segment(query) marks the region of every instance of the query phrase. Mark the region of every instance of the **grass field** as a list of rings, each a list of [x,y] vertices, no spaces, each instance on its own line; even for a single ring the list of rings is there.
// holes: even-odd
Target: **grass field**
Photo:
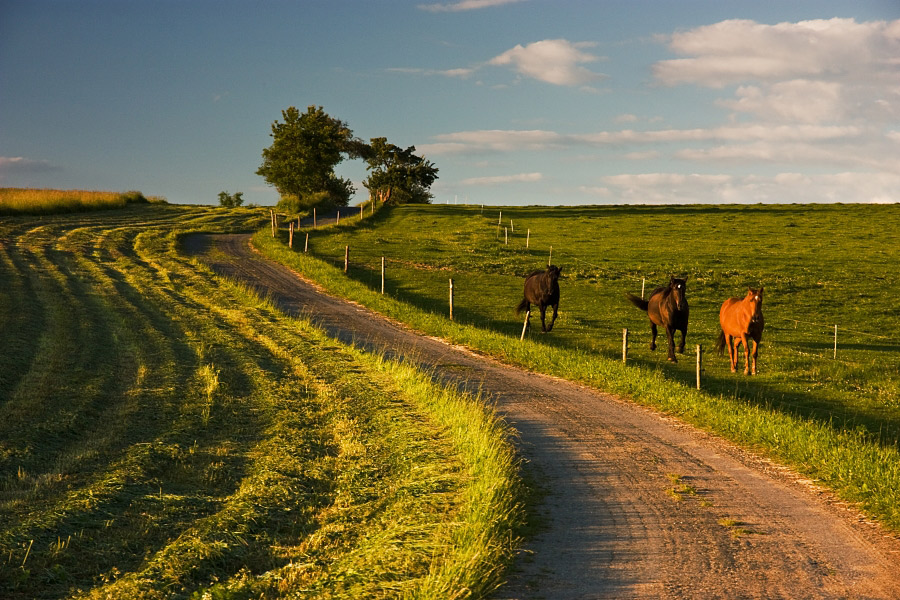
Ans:
[[[160,203],[165,201],[158,198],[146,198],[138,191],[118,192],[75,190],[62,190],[11,188],[0,188],[0,215],[30,214],[35,215],[86,211],[115,208],[121,208],[129,204],[153,202]]]
[[[515,546],[514,529],[521,519],[516,461],[504,428],[477,399],[439,388],[415,369],[356,351],[330,339],[304,321],[286,317],[266,300],[179,254],[178,237],[186,231],[224,231],[260,227],[266,217],[259,210],[141,205],[114,211],[37,218],[0,218],[0,569],[0,598],[253,598],[295,594],[329,598],[394,597],[451,598],[482,594],[496,586]]]
[[[255,237],[266,252],[323,281],[333,289],[419,328],[532,368],[581,381],[649,403],[789,463],[856,502],[895,530],[900,530],[900,340],[897,333],[900,246],[900,205],[880,205],[491,208],[436,205],[383,210],[370,220],[311,231],[309,256],[284,251],[285,233],[276,243],[264,232]],[[726,357],[711,354],[718,331],[718,310],[724,299],[764,285],[766,326],[760,353],[760,375],[752,378],[731,374]],[[687,276],[691,318],[687,351],[677,365],[666,363],[665,338],[655,353],[649,352],[649,323],[624,297],[626,291],[639,295],[646,280],[646,293],[672,276]],[[552,263],[563,267],[561,313],[555,330],[547,336],[532,328],[526,343],[517,341],[523,323],[512,311],[521,298],[524,274],[546,265],[552,248]],[[695,391],[695,344],[705,347],[703,392]],[[621,366],[622,328],[631,331],[629,366]],[[454,324],[447,321],[449,279],[454,278]],[[386,297],[380,296],[382,255],[386,261]],[[349,279],[341,271],[346,245],[350,247]],[[834,325],[838,326],[837,360],[834,356]]]

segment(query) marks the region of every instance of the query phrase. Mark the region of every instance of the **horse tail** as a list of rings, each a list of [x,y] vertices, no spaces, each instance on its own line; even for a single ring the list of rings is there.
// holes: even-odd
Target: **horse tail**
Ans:
[[[634,295],[626,292],[627,299],[638,308],[645,312],[648,311],[649,301],[645,300]]]
[[[716,353],[723,354],[725,347],[726,343],[726,340],[724,332],[720,330],[720,333],[715,346]]]
[[[518,305],[515,310],[515,311],[517,315],[521,313],[523,311],[529,308],[529,304],[530,304],[527,298],[523,298],[523,299]]]

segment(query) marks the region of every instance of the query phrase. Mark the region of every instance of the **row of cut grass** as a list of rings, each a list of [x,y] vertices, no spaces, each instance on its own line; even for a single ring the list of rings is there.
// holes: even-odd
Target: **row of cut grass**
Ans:
[[[0,371],[5,391],[0,410],[0,594],[6,598],[63,597],[206,597],[237,598],[307,594],[332,597],[461,597],[495,588],[513,549],[512,529],[519,521],[517,466],[504,427],[477,400],[440,388],[414,369],[370,356],[331,340],[306,322],[286,317],[268,301],[179,254],[177,236],[188,230],[223,231],[259,224],[259,211],[147,206],[109,213],[105,218],[84,214],[34,221],[22,218],[0,221],[3,261],[0,288],[10,290],[20,314],[0,316],[7,322],[21,319],[25,352],[0,346]]]

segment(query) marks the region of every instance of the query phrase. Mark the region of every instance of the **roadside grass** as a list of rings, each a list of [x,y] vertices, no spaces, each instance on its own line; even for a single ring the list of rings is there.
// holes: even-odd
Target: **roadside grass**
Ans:
[[[615,207],[504,207],[412,206],[383,210],[365,221],[310,230],[310,253],[287,249],[284,231],[276,239],[265,229],[253,241],[267,255],[314,279],[333,293],[350,298],[415,328],[531,369],[582,382],[648,404],[788,464],[851,501],[895,531],[900,531],[900,347],[895,329],[894,291],[900,288],[900,276],[893,267],[900,258],[900,250],[893,241],[900,233],[900,206],[775,206]],[[723,299],[764,284],[766,328],[760,353],[760,375],[752,378],[730,374],[726,358],[711,353],[718,330],[718,309]],[[648,351],[649,329],[646,316],[624,300],[625,290],[639,295],[646,277],[646,293],[672,275],[687,275],[691,318],[687,353],[674,365],[666,362],[664,336],[655,354]],[[552,245],[554,264],[563,266],[561,314],[553,333],[542,336],[534,326],[524,342],[519,342],[522,323],[511,311],[521,298],[523,275],[547,263]],[[695,390],[694,344],[701,342],[706,349],[702,391]],[[622,328],[632,332],[628,365],[621,364]],[[448,320],[448,278],[454,278],[454,321]],[[516,228],[509,244],[497,224],[500,209],[503,226]],[[833,323],[839,324],[838,359],[833,360]],[[386,257],[386,295],[380,294],[382,256]],[[349,277],[342,270],[345,245],[351,247]]]
[[[426,374],[333,341],[304,320],[289,318],[252,290],[215,275],[201,263],[180,255],[178,236],[187,231],[225,231],[260,227],[262,210],[137,205],[112,213],[0,220],[0,329],[15,332],[15,342],[0,347],[0,596],[11,599],[43,597],[126,598],[196,597],[239,598],[308,595],[323,597],[476,597],[495,589],[516,545],[514,530],[522,521],[517,460],[508,441],[511,432],[476,398],[435,385]]]
[[[157,197],[147,198],[139,191],[117,192],[78,190],[64,190],[21,188],[0,188],[0,215],[30,214],[35,215],[85,211],[125,207],[129,204],[142,203],[164,203],[165,201]]]

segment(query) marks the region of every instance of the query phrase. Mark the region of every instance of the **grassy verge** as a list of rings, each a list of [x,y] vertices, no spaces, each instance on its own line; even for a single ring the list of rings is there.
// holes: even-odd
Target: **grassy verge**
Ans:
[[[309,255],[287,249],[285,241],[261,231],[253,241],[264,253],[319,282],[332,293],[355,300],[423,332],[474,348],[513,364],[592,385],[660,409],[790,465],[836,491],[844,499],[855,502],[894,531],[900,531],[900,453],[897,446],[896,374],[884,373],[884,360],[896,361],[877,345],[858,348],[853,360],[823,374],[821,363],[798,354],[787,343],[789,326],[773,325],[765,356],[768,374],[752,381],[722,374],[723,365],[710,364],[706,390],[695,390],[691,363],[671,366],[638,351],[627,367],[611,348],[588,339],[589,329],[598,338],[597,325],[589,313],[614,310],[588,294],[620,296],[620,291],[601,292],[580,266],[581,279],[562,281],[564,307],[571,306],[551,336],[518,342],[521,324],[497,315],[499,310],[509,313],[521,295],[521,280],[516,265],[525,272],[534,266],[536,247],[511,249],[495,239],[496,219],[487,236],[476,227],[484,219],[475,207],[465,212],[438,207],[408,208],[377,217],[368,224],[334,227],[314,232]],[[673,273],[693,272],[694,297],[706,298],[755,275],[719,273],[700,261],[692,266],[668,265]],[[470,282],[476,296],[491,288],[491,298],[509,298],[500,307],[474,299],[455,308],[456,322],[446,319],[446,278]],[[803,276],[783,272],[775,290],[804,287],[809,278],[822,278],[815,266],[789,265],[783,270],[812,271]],[[813,301],[801,294],[769,302],[767,317],[783,312],[790,303],[822,301],[821,285],[812,284]],[[373,257],[379,254],[391,256],[388,295],[380,294]],[[349,277],[333,265],[347,243],[358,264]],[[852,234],[862,237],[867,226],[839,209],[822,217],[850,221]],[[467,226],[442,222],[443,211],[468,217]],[[857,390],[868,382],[878,381],[874,399]],[[865,313],[854,311],[855,325],[865,331]],[[694,328],[713,338],[715,327],[702,324]],[[559,224],[560,235],[574,236],[574,228]],[[430,223],[446,233],[438,238],[424,224]],[[767,270],[779,271],[775,257],[769,256]],[[818,259],[821,266],[838,257],[828,254]],[[626,267],[606,266],[608,273],[627,271]],[[796,221],[811,218],[793,208]],[[597,256],[587,256],[579,260],[601,264]],[[602,222],[607,230],[617,225],[612,219]],[[621,331],[618,327],[616,345],[621,353]],[[890,207],[881,222],[896,216]],[[847,386],[858,391],[852,398],[847,395]],[[575,305],[574,295],[590,308]],[[803,237],[803,230],[785,235]],[[581,296],[572,290],[581,282]],[[791,372],[799,369],[800,384]],[[850,384],[836,375],[848,375]]]
[[[322,597],[461,597],[483,594],[497,585],[515,544],[511,531],[521,519],[516,460],[507,439],[509,432],[477,399],[437,387],[415,369],[370,356],[329,339],[306,322],[284,316],[265,299],[178,254],[178,234],[193,230],[220,231],[259,226],[259,211],[168,207],[132,207],[112,214],[60,216],[38,222],[20,217],[0,222],[0,289],[4,296],[0,327],[15,330],[17,342],[0,348],[0,593],[4,597],[166,598],[173,597],[255,598],[298,594]]]

